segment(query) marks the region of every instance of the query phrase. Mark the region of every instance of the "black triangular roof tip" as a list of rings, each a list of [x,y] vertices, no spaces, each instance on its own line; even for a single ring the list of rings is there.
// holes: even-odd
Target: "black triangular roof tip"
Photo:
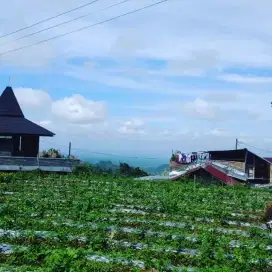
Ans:
[[[22,111],[15,95],[12,88],[13,87],[7,86],[0,97],[0,116],[19,117],[24,117],[24,115]]]
[[[28,135],[47,136],[51,137],[55,135],[54,133],[26,119],[22,111],[15,95],[11,86],[7,86],[0,97],[0,135]]]

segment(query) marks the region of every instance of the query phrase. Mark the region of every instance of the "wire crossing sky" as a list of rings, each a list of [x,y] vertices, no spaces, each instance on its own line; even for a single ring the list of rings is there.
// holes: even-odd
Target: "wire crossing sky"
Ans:
[[[22,39],[30,37],[34,35],[42,33],[42,32],[50,30],[67,24],[87,17],[95,13],[93,12],[86,14],[72,19],[55,25],[48,27],[32,33],[22,36],[13,40],[4,42],[5,43],[0,43],[0,46],[7,44],[9,44]],[[108,6],[107,7],[100,10],[98,12],[104,11],[109,9],[127,2],[132,1],[130,0],[126,0],[119,2],[112,5]]]
[[[168,157],[172,149],[187,153],[200,150],[227,150],[235,148],[235,140],[239,138],[240,148],[247,144],[260,155],[264,156],[271,148],[272,139],[271,116],[272,53],[271,47],[272,1],[263,1],[261,6],[257,1],[199,1],[172,0],[158,4],[160,0],[132,0],[124,3],[120,0],[104,0],[53,20],[0,40],[0,44],[6,43],[0,49],[0,92],[10,83],[28,119],[56,133],[51,143],[60,144],[72,142],[75,147],[106,154],[123,154],[129,157],[149,158]],[[2,2],[0,17],[0,36],[26,27],[77,6],[81,6],[93,0],[69,0],[56,2],[27,0],[12,0]],[[98,10],[109,8],[103,13]],[[116,4],[115,9],[109,7]]]
[[[1,53],[0,52],[0,56],[2,56],[13,52],[20,51],[27,48],[31,47],[48,42],[65,36],[91,28],[96,26],[99,25],[115,20],[135,13],[158,5],[163,3],[166,2],[171,1],[169,0],[163,0],[153,4],[145,6],[141,8],[133,10],[129,12],[113,17],[110,18],[91,25],[86,26],[73,31],[67,32],[53,37],[48,39],[42,40],[38,42],[28,45],[24,46],[14,49]]]
[[[8,33],[1,36],[0,35],[0,39],[11,35],[22,31],[38,25],[51,20],[67,14],[77,10],[81,9],[97,2],[101,0],[95,0],[88,3],[77,7],[61,13],[56,15],[43,20],[35,23],[23,28],[18,29],[14,31]]]

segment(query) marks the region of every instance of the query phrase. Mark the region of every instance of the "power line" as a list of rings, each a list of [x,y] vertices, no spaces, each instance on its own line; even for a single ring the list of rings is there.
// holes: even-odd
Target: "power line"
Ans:
[[[146,157],[130,156],[123,155],[119,154],[108,153],[102,152],[91,151],[86,149],[80,148],[78,148],[72,147],[72,150],[74,150],[82,152],[94,154],[99,155],[101,155],[113,157],[122,157],[130,159],[137,159],[154,160],[158,160],[159,158]],[[40,141],[51,145],[56,145],[63,148],[67,148],[67,146],[59,144],[57,144],[47,141],[42,140]]]
[[[239,141],[239,144],[242,144],[256,149],[267,153],[272,153],[272,151],[270,150],[263,149],[249,144]]]
[[[91,15],[95,13],[93,12],[75,18],[58,24],[54,25],[50,27],[45,28],[35,32],[25,35],[10,41],[6,41],[6,42],[0,44],[0,46],[7,44],[12,43],[19,40],[30,37],[34,35],[38,34],[51,29],[59,27],[72,22],[76,21],[80,19],[82,19]],[[126,2],[130,1],[132,0],[125,0],[120,2],[119,2],[106,7],[98,11],[99,12],[104,11],[111,8],[122,4]]]
[[[163,3],[171,0],[162,0],[160,1],[149,5],[142,8],[137,9],[120,15],[113,17],[110,18],[91,25],[86,26],[73,31],[67,32],[63,34],[47,39],[28,45],[24,46],[11,50],[1,53],[0,52],[0,56],[10,53],[25,49],[29,47],[33,47],[33,46],[37,45],[53,40],[81,31],[95,26],[100,25],[107,22],[115,20],[140,11],[144,10]]]
[[[80,9],[90,5],[96,2],[101,1],[99,0],[95,0],[88,3],[77,7],[67,11],[61,13],[56,15],[43,20],[35,23],[26,27],[10,32],[1,36],[0,35],[0,39],[11,35],[22,31],[45,22],[59,17]]]

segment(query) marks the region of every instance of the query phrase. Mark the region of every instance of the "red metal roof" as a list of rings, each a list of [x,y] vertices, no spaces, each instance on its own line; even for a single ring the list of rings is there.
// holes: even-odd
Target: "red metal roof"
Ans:
[[[219,169],[211,164],[207,164],[204,166],[200,166],[189,170],[186,174],[191,174],[197,171],[202,168],[203,169],[209,173],[214,177],[226,184],[231,185],[235,185],[240,184],[242,183],[238,181],[232,177],[227,175],[225,172]],[[171,180],[176,180],[180,178],[180,177],[184,175],[182,174],[179,175],[171,178]]]
[[[241,183],[237,181],[230,176],[229,176],[224,172],[222,171],[210,164],[207,164],[204,169],[211,174],[211,175],[225,183],[231,185],[237,184],[241,184]]]

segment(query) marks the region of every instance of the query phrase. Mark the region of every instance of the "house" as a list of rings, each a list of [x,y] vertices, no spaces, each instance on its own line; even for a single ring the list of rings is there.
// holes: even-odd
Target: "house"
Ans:
[[[176,162],[170,162],[170,166],[172,167],[172,173],[171,180],[177,179],[184,175],[195,176],[200,179],[205,178],[206,181],[212,180],[216,180],[230,185],[246,183],[253,184],[267,184],[272,183],[272,159],[262,157],[246,149],[240,149],[236,150],[229,150],[207,151],[204,152],[207,156],[203,159],[189,165],[179,164]]]
[[[244,172],[247,176],[247,180],[249,183],[262,184],[272,183],[272,164],[270,160],[262,157],[252,152],[247,149],[240,149],[236,150],[214,151],[209,151],[211,161],[217,161],[229,166],[230,167]]]
[[[39,158],[39,149],[40,137],[54,137],[54,133],[26,119],[11,87],[6,87],[1,96],[0,97],[0,171],[28,171],[38,169],[45,171],[60,172],[71,172],[73,166],[79,164],[78,160],[43,158]]]

